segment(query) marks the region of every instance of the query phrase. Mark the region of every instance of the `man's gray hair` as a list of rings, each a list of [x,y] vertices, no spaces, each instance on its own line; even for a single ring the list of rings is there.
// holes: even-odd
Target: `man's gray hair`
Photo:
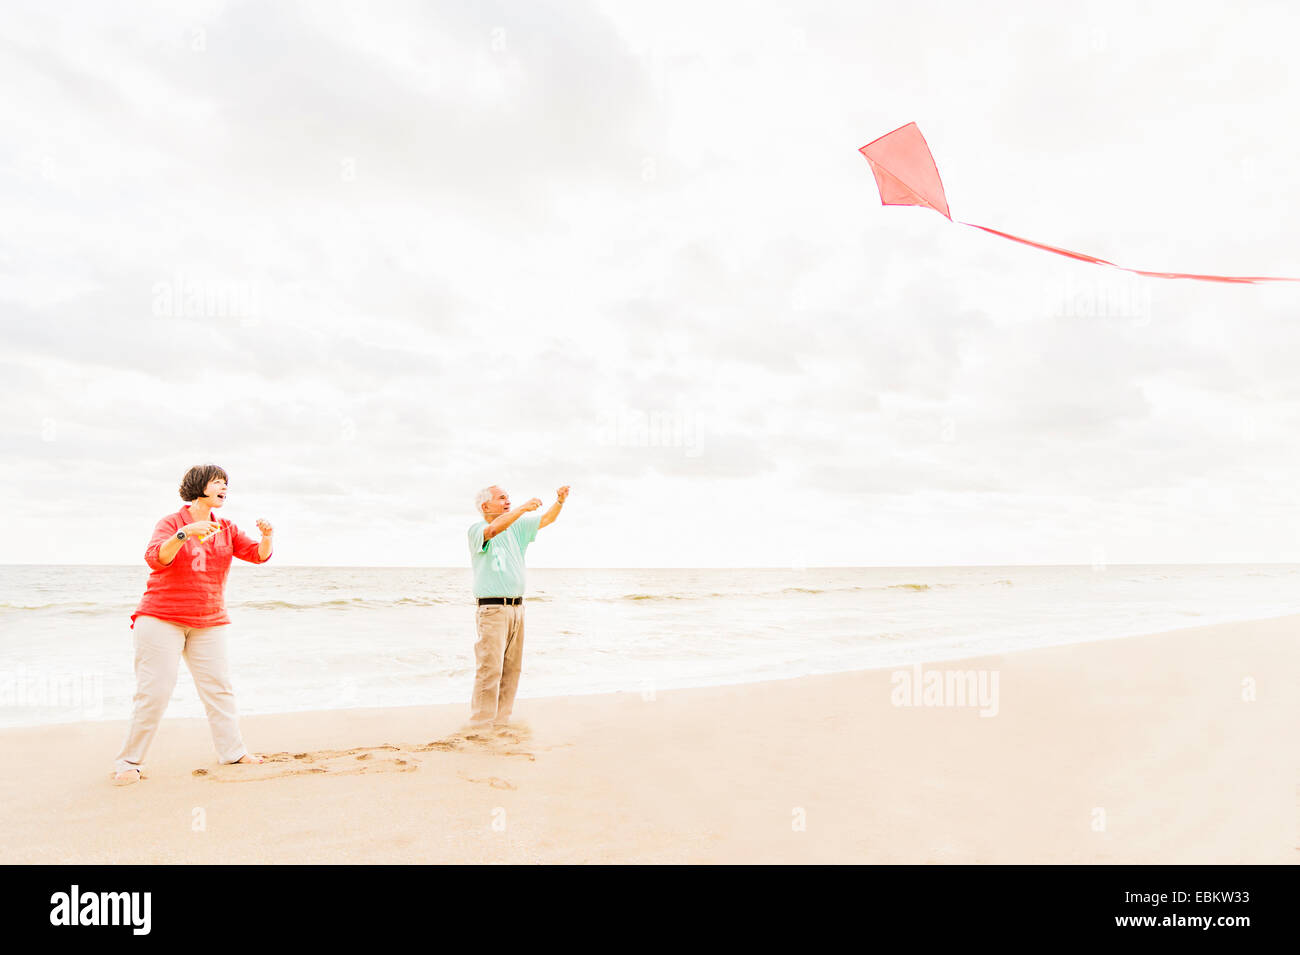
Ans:
[[[492,493],[495,484],[484,488],[477,492],[475,503],[477,512],[481,515],[483,505],[491,500],[493,496]]]

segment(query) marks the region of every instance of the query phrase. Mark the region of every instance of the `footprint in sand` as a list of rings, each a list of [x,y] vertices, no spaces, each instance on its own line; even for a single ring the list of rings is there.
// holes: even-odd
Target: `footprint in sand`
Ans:
[[[471,783],[481,783],[486,784],[495,789],[509,790],[513,791],[517,789],[515,785],[506,780],[494,776],[490,776],[486,778],[474,778],[461,773],[460,777]]]
[[[530,735],[526,730],[516,730],[512,728],[508,730],[489,731],[466,730],[414,748],[419,752],[426,752],[431,750],[465,752],[484,752],[494,755],[519,756],[535,762],[535,757],[532,752],[511,748],[528,742]]]
[[[388,743],[374,747],[357,747],[349,749],[290,753],[276,753],[265,755],[263,763],[219,767],[215,772],[195,771],[195,775],[202,775],[219,782],[248,782],[288,776],[329,774],[334,775],[352,775],[366,773],[412,772],[419,768],[419,763],[400,747]]]
[[[201,769],[193,771],[193,776],[201,776],[220,782],[247,782],[290,776],[313,775],[352,775],[366,773],[412,772],[418,769],[421,761],[418,755],[433,752],[485,752],[492,755],[515,756],[535,761],[535,754],[511,747],[527,741],[528,732],[505,731],[491,734],[455,734],[423,744],[400,746],[392,744],[336,750],[324,750],[290,753],[286,752],[267,754],[262,764],[223,765],[212,771]],[[508,783],[496,780],[503,784],[494,788],[515,788]]]
[[[450,739],[435,740],[428,743],[413,747],[413,751],[418,752],[441,751],[456,751],[463,750],[465,747],[461,741],[449,738]]]

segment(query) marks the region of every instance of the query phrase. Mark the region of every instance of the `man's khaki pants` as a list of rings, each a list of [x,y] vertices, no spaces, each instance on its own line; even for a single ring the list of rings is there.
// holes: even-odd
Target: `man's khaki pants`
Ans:
[[[521,671],[524,634],[524,608],[522,603],[517,605],[492,604],[480,605],[476,607],[477,637],[475,652],[477,668],[472,700],[471,724],[480,726],[493,723],[503,726],[510,717]]]
[[[115,763],[118,772],[141,767],[176,684],[180,659],[184,657],[206,711],[213,740],[220,762],[234,763],[247,753],[239,731],[235,701],[229,675],[225,625],[208,628],[191,628],[142,614],[136,618],[134,627],[136,688],[132,718],[125,741]]]

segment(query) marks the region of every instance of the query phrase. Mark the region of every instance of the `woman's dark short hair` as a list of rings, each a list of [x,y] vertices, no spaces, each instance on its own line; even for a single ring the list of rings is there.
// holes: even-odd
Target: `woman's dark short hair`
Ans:
[[[213,464],[195,466],[187,471],[179,487],[179,493],[182,501],[191,502],[198,498],[203,497],[207,486],[213,479],[220,479],[229,482],[228,474],[221,468]]]

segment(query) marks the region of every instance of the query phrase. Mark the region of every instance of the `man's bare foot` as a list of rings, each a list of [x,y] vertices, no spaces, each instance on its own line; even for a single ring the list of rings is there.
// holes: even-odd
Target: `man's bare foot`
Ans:
[[[259,764],[265,762],[265,758],[259,755],[249,754],[247,753],[236,761],[236,763],[253,764]]]
[[[113,785],[118,786],[129,785],[138,782],[142,777],[142,772],[138,769],[128,769],[130,770],[119,771],[115,773],[112,779]]]

